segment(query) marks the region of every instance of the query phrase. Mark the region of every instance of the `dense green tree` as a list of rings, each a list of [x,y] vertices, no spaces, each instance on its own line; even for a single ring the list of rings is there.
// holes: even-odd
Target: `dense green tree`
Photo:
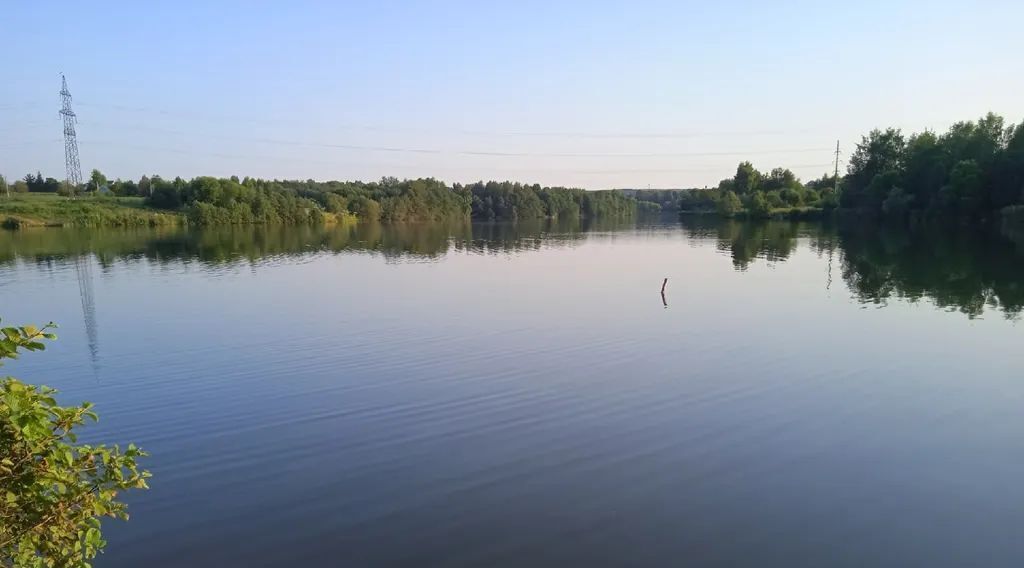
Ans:
[[[635,200],[628,198],[616,191],[590,191],[582,193],[581,213],[582,217],[590,219],[601,218],[616,218],[634,216],[637,212],[637,204]]]
[[[942,206],[947,210],[970,214],[979,212],[983,206],[984,202],[982,171],[977,162],[972,159],[960,161],[955,165],[950,173],[948,184],[944,186],[940,192]]]
[[[763,219],[771,216],[772,207],[765,193],[761,191],[756,191],[748,196],[747,210],[751,217]]]
[[[894,170],[886,170],[874,176],[866,188],[865,188],[861,197],[861,203],[873,211],[880,211],[883,203],[890,194],[892,190],[900,185],[902,178],[899,171]]]
[[[677,207],[680,212],[712,212],[718,210],[718,205],[723,195],[719,190],[715,189],[710,190],[698,189],[693,189],[689,190],[684,190],[679,193],[677,200]],[[737,197],[736,202],[737,207],[741,207]],[[736,214],[735,210],[729,216]],[[732,196],[735,197],[734,191]]]
[[[905,146],[906,142],[900,130],[891,128],[884,131],[872,130],[857,146],[849,161],[848,172],[841,197],[842,207],[879,210],[882,202],[888,194],[889,187],[881,188],[880,183],[875,183],[874,192],[869,194],[869,188],[875,180],[876,176],[889,172],[898,172],[902,169]],[[879,189],[885,189],[879,194]]]
[[[1005,136],[1006,142],[1005,148],[996,158],[992,166],[990,205],[992,208],[999,209],[1024,202],[1024,122],[1022,124],[1008,128]]]
[[[1024,187],[1024,135],[1020,126],[1006,126],[1003,117],[990,113],[976,121],[957,122],[942,136],[929,131],[911,135],[906,141],[898,130],[874,131],[862,140],[851,158],[841,195],[842,207],[871,212],[890,213],[897,210],[920,214],[944,213],[976,218],[990,216],[999,210],[1022,202]]]
[[[761,189],[767,192],[772,191],[778,191],[788,188],[800,188],[801,186],[798,179],[792,171],[788,169],[779,167],[781,168],[774,168],[768,175],[764,176],[761,185]]]
[[[989,113],[976,122],[970,121],[954,123],[946,134],[942,136],[941,142],[949,159],[949,164],[954,165],[964,160],[973,160],[983,169],[989,168],[995,160],[996,156],[1005,145],[1007,140],[1007,131],[1005,127],[1003,118],[993,113]]]
[[[29,192],[46,193],[44,192],[56,193],[60,186],[60,182],[54,178],[49,177],[45,178],[39,171],[35,174],[27,174],[24,179]]]
[[[882,210],[887,216],[894,217],[900,217],[906,214],[914,200],[914,196],[910,195],[900,187],[892,187],[882,205]]]
[[[34,174],[27,174],[23,179],[29,192],[37,192],[42,191],[43,179],[40,173]]]
[[[92,169],[89,180],[87,183],[86,191],[96,192],[103,186],[108,185],[108,180],[105,175],[101,173],[98,169]]]
[[[808,181],[804,185],[805,189],[814,189],[818,191],[821,191],[825,189],[836,189],[836,176],[831,174],[826,173],[819,178]]]
[[[578,218],[580,215],[580,207],[576,192],[564,190],[557,188],[542,188],[537,191],[540,198],[544,204],[546,216],[552,218]]]
[[[185,209],[190,223],[200,225],[266,223],[274,222],[293,223],[320,222],[324,208],[313,200],[300,197],[295,193],[279,188],[262,188],[247,187],[234,180],[209,177],[199,177],[187,182],[179,178],[170,183],[156,176],[150,181],[151,195],[146,199],[149,206],[166,209]]]
[[[358,196],[350,201],[348,205],[349,211],[359,217],[360,219],[374,221],[380,220],[381,212],[380,204],[374,200],[364,196]]]
[[[118,179],[113,182],[109,186],[112,193],[119,196],[137,196],[141,195],[137,184],[132,180],[122,180]]]
[[[839,207],[840,203],[839,195],[833,188],[826,188],[821,191],[819,201],[819,206],[826,211],[831,211]]]
[[[929,131],[910,136],[906,146],[904,168],[901,183],[907,194],[913,197],[915,203],[921,206],[936,206],[939,192],[945,182],[946,170],[943,148],[937,136]]]
[[[760,189],[762,180],[762,176],[760,172],[754,168],[750,162],[741,162],[738,166],[733,179],[732,190],[741,195],[748,195]]]
[[[720,215],[724,217],[733,217],[739,214],[743,209],[743,205],[739,197],[732,191],[726,191],[721,196],[718,202],[717,210]]]
[[[796,207],[804,204],[804,200],[805,192],[799,188],[793,187],[787,187],[779,193],[784,204],[791,207]]]
[[[162,209],[175,210],[182,206],[182,200],[180,191],[172,184],[163,180],[158,177],[154,177],[151,183],[151,191],[146,201],[150,206]]]

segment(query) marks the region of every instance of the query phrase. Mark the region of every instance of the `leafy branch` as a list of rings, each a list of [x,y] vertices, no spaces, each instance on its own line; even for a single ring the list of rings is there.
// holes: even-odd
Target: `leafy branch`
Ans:
[[[137,460],[148,455],[136,446],[76,445],[75,428],[98,419],[90,403],[67,407],[58,406],[54,397],[56,390],[43,386],[27,385],[11,377],[0,378],[0,566],[21,567],[87,567],[105,545],[100,532],[100,518],[107,517],[127,520],[127,506],[116,497],[127,489],[146,489],[150,473],[139,468]],[[39,351],[45,348],[43,341],[57,338],[51,331],[57,326],[51,323],[39,328],[32,326],[0,328],[0,360],[17,358],[20,351]]]

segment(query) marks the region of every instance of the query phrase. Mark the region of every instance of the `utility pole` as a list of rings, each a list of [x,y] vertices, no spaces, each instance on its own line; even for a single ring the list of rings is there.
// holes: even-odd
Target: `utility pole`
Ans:
[[[835,161],[834,184],[834,190],[838,195],[838,171],[839,165],[840,147],[839,140],[837,140],[836,148],[835,153]]]
[[[832,273],[833,257],[834,243],[830,242],[828,252],[828,262],[827,275],[826,290],[829,291],[832,283]],[[837,140],[835,155],[834,182],[834,194],[837,199],[838,197],[838,174],[840,151],[840,147],[839,140]]]
[[[62,108],[59,112],[63,119],[63,126],[65,146],[66,170],[66,180],[72,187],[73,192],[77,190],[82,181],[82,177],[75,130],[76,116],[71,107],[72,98],[67,86],[66,79],[62,73],[62,88],[60,92],[62,103]]]

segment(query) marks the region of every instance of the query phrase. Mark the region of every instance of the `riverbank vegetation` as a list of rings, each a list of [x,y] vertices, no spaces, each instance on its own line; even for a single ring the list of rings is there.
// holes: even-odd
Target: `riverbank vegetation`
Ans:
[[[898,129],[875,130],[863,138],[851,156],[840,203],[843,208],[894,217],[921,216],[954,216],[974,220],[991,217],[1000,210],[1024,203],[1024,124],[1006,126],[1002,117],[990,113],[977,121],[958,122],[942,135],[927,131],[906,136]]]
[[[6,197],[0,197],[0,227],[10,229],[45,226],[104,227],[142,227],[180,224],[183,220],[178,213],[161,211],[146,207],[142,198],[97,197],[72,199],[55,194],[41,193],[19,193]]]
[[[112,181],[95,169],[87,182],[77,189],[36,172],[12,185],[13,197],[0,198],[0,222],[10,228],[35,225],[128,226],[182,222],[194,225],[280,224],[310,224],[353,219],[388,222],[415,222],[459,219],[520,221],[529,219],[620,218],[646,213],[716,214],[723,217],[811,219],[841,210],[845,213],[907,220],[931,217],[956,217],[973,223],[997,217],[1001,210],[1024,205],[1024,124],[1007,126],[1003,118],[990,113],[977,121],[957,122],[944,135],[929,131],[905,135],[898,129],[873,130],[863,138],[851,155],[845,176],[826,175],[804,183],[789,168],[777,167],[762,173],[749,161],[740,162],[732,176],[707,189],[586,191],[579,189],[493,181],[450,185],[430,177],[412,180],[387,177],[375,182],[276,180],[203,177],[167,180],[156,176]],[[65,195],[63,200],[33,201],[31,197]],[[88,195],[107,200],[89,200]]]
[[[625,218],[653,208],[617,191],[596,191],[495,181],[448,185],[433,178],[408,180],[386,177],[376,182],[304,181],[198,177],[191,180],[144,177],[137,182],[117,180],[110,182],[96,170],[80,191],[67,191],[67,197],[29,189],[27,182],[12,197],[0,198],[0,217],[9,229],[37,225],[106,226],[138,226],[179,222],[197,226],[259,224],[314,224],[343,220],[410,222],[453,220],[500,220]]]
[[[721,180],[716,188],[683,190],[679,194],[678,209],[681,214],[716,214],[725,218],[744,217],[764,219],[782,217],[801,219],[818,217],[835,209],[838,205],[835,177],[826,175],[804,183],[790,169],[778,167],[766,173],[759,171],[749,162],[741,162],[732,177]]]
[[[683,191],[679,200],[681,213],[716,213],[724,217],[809,217],[826,214],[838,209],[847,214],[902,220],[918,220],[930,218],[955,218],[968,222],[978,222],[1004,215],[1018,215],[1012,208],[1024,206],[1024,125],[1006,125],[1003,117],[990,113],[978,120],[954,123],[943,135],[928,131],[906,135],[899,129],[874,130],[864,136],[850,157],[846,173],[837,179],[829,174],[803,184],[789,169],[776,168],[766,173],[760,172],[749,162],[740,163],[733,177],[722,180],[715,189]]]

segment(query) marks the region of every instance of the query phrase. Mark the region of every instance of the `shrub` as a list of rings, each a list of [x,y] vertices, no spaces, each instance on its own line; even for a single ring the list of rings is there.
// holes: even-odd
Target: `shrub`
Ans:
[[[68,407],[58,406],[50,388],[25,384],[11,377],[0,379],[0,539],[0,565],[18,567],[85,567],[105,546],[100,530],[102,516],[127,520],[126,505],[116,499],[119,492],[134,488],[146,489],[149,472],[139,469],[136,460],[147,454],[130,444],[123,452],[117,446],[77,445],[75,428],[97,418],[89,403]],[[35,351],[44,349],[42,339],[54,339],[50,325],[40,329],[30,326],[0,328],[0,359],[17,357],[20,350]]]
[[[742,211],[743,207],[739,198],[736,193],[730,190],[723,193],[717,203],[717,210],[719,214],[725,217],[733,217]]]

